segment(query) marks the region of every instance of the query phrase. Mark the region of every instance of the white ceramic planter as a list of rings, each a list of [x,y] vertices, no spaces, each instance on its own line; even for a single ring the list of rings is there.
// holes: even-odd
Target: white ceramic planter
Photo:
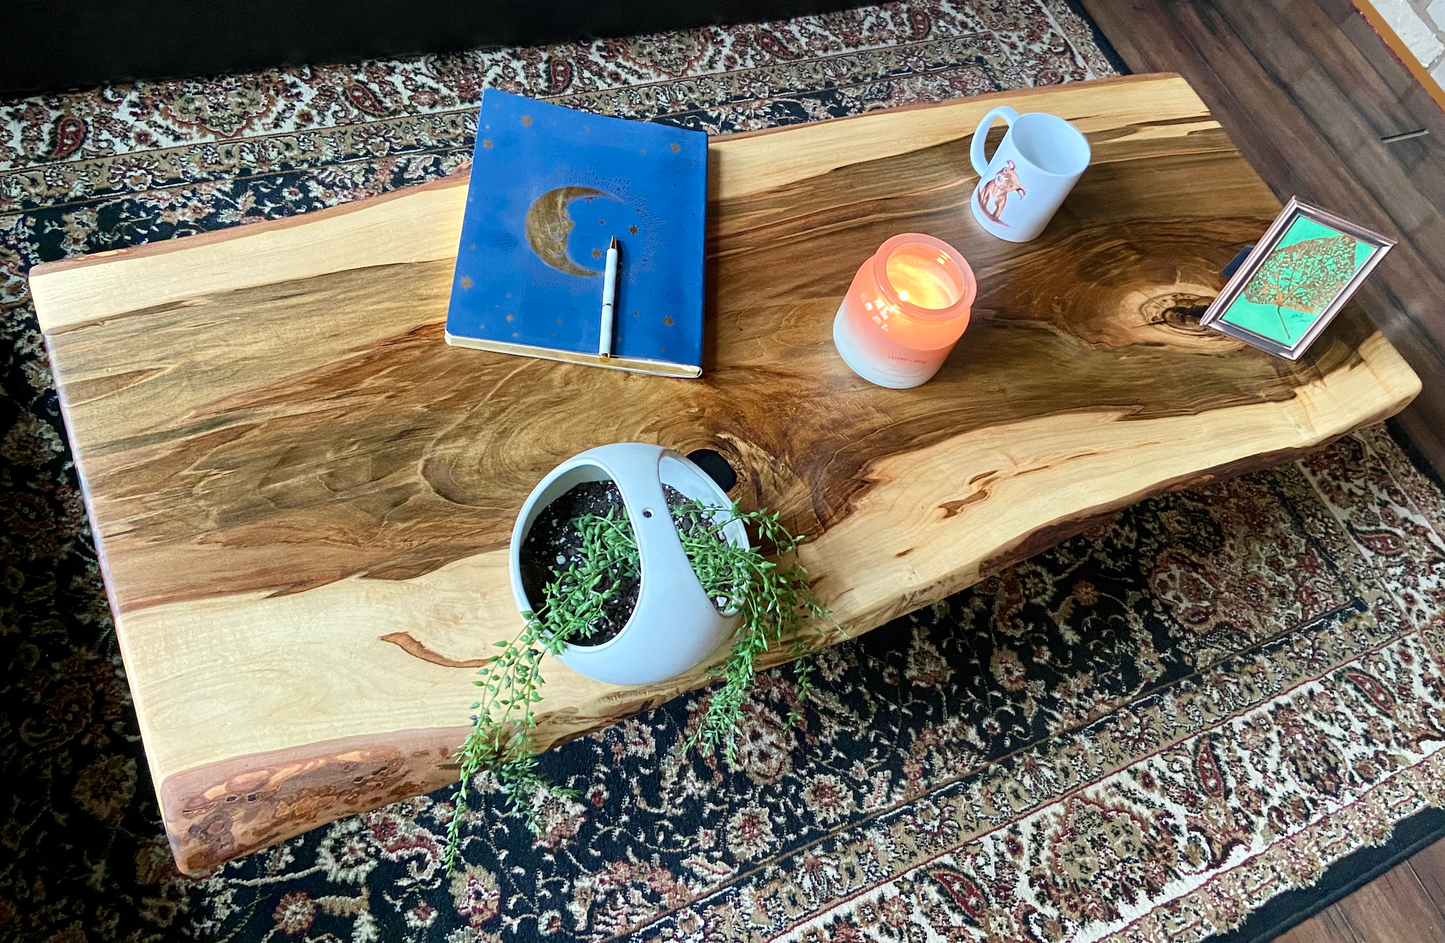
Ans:
[[[639,545],[641,577],[637,603],[628,622],[616,636],[597,646],[568,645],[558,658],[567,666],[586,676],[609,683],[629,685],[654,684],[682,674],[705,660],[733,632],[738,616],[720,614],[702,588],[687,559],[668,510],[662,485],[669,485],[688,497],[725,509],[732,504],[723,489],[683,455],[652,444],[619,443],[588,450],[560,464],[537,485],[524,504],[513,531],[510,552],[510,574],[514,597],[520,612],[533,610],[522,585],[520,562],[521,545],[541,511],[582,482],[612,480],[618,486]],[[743,548],[749,544],[743,523],[734,521],[724,531],[731,542]]]

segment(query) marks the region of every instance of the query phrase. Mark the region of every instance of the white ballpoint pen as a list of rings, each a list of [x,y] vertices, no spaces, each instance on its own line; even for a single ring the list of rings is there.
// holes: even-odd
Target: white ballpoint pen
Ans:
[[[610,359],[614,329],[614,307],[619,256],[619,244],[616,238],[612,236],[607,253],[604,278],[599,357],[604,360]]]

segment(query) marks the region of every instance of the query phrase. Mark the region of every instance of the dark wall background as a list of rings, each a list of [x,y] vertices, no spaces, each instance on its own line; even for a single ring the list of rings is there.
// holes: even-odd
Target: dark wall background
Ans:
[[[592,0],[514,0],[250,0],[0,0],[0,96],[100,85],[121,81],[190,76],[474,48],[532,44],[651,32],[720,23],[752,22],[861,5],[866,0]]]

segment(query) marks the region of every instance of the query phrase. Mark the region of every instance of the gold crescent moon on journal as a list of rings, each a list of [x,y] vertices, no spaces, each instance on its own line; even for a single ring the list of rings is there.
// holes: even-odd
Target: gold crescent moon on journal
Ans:
[[[552,268],[567,274],[586,277],[603,275],[602,271],[586,268],[572,261],[567,254],[568,239],[575,224],[568,215],[568,208],[571,202],[579,198],[596,197],[615,199],[612,195],[591,187],[579,186],[565,186],[545,192],[534,201],[527,211],[524,224],[527,241],[539,258]]]

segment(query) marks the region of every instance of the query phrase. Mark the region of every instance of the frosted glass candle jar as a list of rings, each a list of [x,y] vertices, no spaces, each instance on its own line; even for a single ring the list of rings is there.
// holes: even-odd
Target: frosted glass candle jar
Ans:
[[[861,377],[880,386],[902,389],[921,385],[935,375],[968,324],[976,289],[975,277],[963,256],[947,243],[925,234],[907,233],[890,238],[859,268],[835,318],[833,334],[836,347],[845,362]]]

